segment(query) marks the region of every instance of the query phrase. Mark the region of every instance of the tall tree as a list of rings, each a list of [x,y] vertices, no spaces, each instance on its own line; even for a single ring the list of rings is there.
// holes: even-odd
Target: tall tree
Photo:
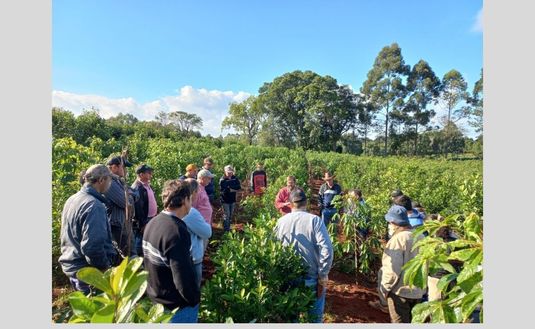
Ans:
[[[435,74],[432,69],[426,61],[420,60],[412,69],[407,82],[407,86],[409,93],[409,99],[404,110],[410,117],[410,124],[414,125],[414,154],[417,154],[418,150],[418,134],[419,126],[424,126],[428,124],[431,118],[435,115],[435,111],[427,109],[428,105],[432,103],[436,104],[440,95],[441,81]]]
[[[267,114],[267,119],[264,123],[264,130],[270,131],[274,135],[273,139],[288,147],[301,147],[305,149],[336,150],[336,142],[341,138],[342,134],[352,128],[357,118],[357,105],[355,101],[355,95],[349,87],[339,85],[335,79],[329,76],[322,76],[310,71],[295,71],[276,78],[272,82],[264,84],[259,90],[258,101],[262,111]]]
[[[155,116],[156,121],[160,123],[163,127],[164,126],[168,124],[169,124],[169,115],[167,112],[161,111]]]
[[[249,145],[252,145],[261,128],[263,117],[265,116],[260,107],[255,96],[251,96],[240,103],[231,103],[229,109],[229,115],[222,121],[222,129],[233,128],[245,137]]]
[[[463,108],[456,108],[460,103],[468,99],[467,84],[462,75],[459,71],[452,69],[443,76],[442,83],[442,88],[441,97],[448,111],[447,118],[447,122],[455,122],[462,118],[465,112]]]
[[[358,111],[358,118],[355,129],[360,137],[361,135],[363,139],[363,151],[366,155],[367,149],[367,145],[368,135],[371,129],[374,128],[374,121],[377,110],[369,100],[365,99],[360,95],[358,95],[360,101],[358,101],[359,110]]]
[[[179,131],[188,133],[192,132],[195,128],[199,129],[202,127],[203,121],[198,115],[181,111],[175,111],[168,114],[168,118],[171,124],[175,126]]]
[[[386,46],[381,50],[376,58],[372,68],[367,75],[367,79],[362,86],[361,91],[373,103],[374,107],[383,112],[385,117],[384,154],[388,154],[389,115],[391,110],[400,107],[406,94],[406,89],[403,84],[403,80],[409,73],[410,67],[405,63],[401,53],[401,49],[396,42],[388,46]]]
[[[73,136],[75,128],[76,119],[73,113],[67,110],[62,109],[64,108],[52,107],[52,134],[53,138],[61,138]]]
[[[483,132],[483,69],[481,69],[480,78],[475,84],[471,95],[468,100],[470,106],[466,107],[466,114],[471,120],[468,122],[470,126],[474,127],[476,132],[481,133]]]

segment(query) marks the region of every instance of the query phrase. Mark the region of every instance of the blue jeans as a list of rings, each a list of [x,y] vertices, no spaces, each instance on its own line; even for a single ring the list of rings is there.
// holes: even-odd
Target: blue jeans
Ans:
[[[230,231],[230,227],[232,215],[235,207],[235,203],[222,203],[224,214],[223,225],[224,231]]]
[[[337,213],[337,209],[335,208],[324,208],[323,210],[322,208],[321,215],[323,220],[326,227],[328,227],[328,224],[330,224],[333,216]]]
[[[198,321],[199,304],[195,305],[197,306],[191,307],[185,307],[178,310],[174,315],[169,322],[170,323],[197,323]]]
[[[325,303],[326,291],[326,287],[323,287],[323,291],[321,297],[317,298],[312,309],[308,313],[312,323],[323,323],[323,318]],[[315,292],[317,289],[317,279],[305,277],[305,286],[311,287]]]
[[[202,276],[202,262],[198,262],[200,263],[194,264],[194,268],[196,276],[196,281],[199,288],[200,288],[201,284]]]

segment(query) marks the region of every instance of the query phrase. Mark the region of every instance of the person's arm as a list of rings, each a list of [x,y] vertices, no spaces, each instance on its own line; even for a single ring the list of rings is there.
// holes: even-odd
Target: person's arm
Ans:
[[[201,238],[201,239],[206,240],[210,238],[212,234],[212,229],[210,225],[205,221],[201,214],[197,211],[190,211],[190,213],[183,219],[187,226],[189,230],[190,230],[195,234]]]
[[[287,205],[285,201],[283,199],[283,191],[281,188],[277,194],[275,200],[275,207],[279,210],[280,210]]]
[[[106,270],[111,266],[112,260],[108,258],[105,246],[107,245],[111,246],[111,240],[109,240],[108,231],[108,222],[105,207],[94,204],[87,210],[85,219],[82,225],[81,231],[82,235],[80,243],[81,250],[88,264],[101,270]]]
[[[318,273],[319,280],[327,280],[329,272],[331,268],[333,259],[333,248],[331,240],[326,227],[323,221],[320,217],[316,216],[313,221],[314,225],[314,232],[316,244],[318,251],[319,256]]]
[[[174,284],[176,288],[184,300],[187,302],[188,306],[194,306],[198,304],[200,300],[200,290],[196,283],[196,276],[190,254],[190,249],[191,241],[189,238],[189,233],[185,232],[188,235],[188,239],[186,239],[181,236],[176,243],[171,249],[168,256]],[[181,230],[181,234],[185,233]]]
[[[230,187],[230,191],[233,192],[239,192],[237,191],[241,190],[241,184],[238,178],[236,177],[235,179],[231,180]]]

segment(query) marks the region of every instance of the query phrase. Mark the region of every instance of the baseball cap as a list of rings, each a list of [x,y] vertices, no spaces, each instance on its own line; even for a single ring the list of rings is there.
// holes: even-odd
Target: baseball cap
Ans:
[[[397,205],[393,205],[388,211],[385,217],[386,220],[391,223],[400,226],[410,226],[410,223],[408,218],[407,211],[404,206]]]
[[[121,163],[121,157],[119,156],[114,156],[116,157],[112,157],[107,163],[107,165],[120,165]],[[132,167],[133,165],[128,160],[124,159],[124,166],[128,167]]]
[[[154,169],[146,164],[142,164],[136,168],[136,174],[144,173],[148,171],[152,172],[153,170]]]
[[[210,172],[211,171],[204,169],[202,169],[198,172],[197,177],[200,178],[205,177],[209,177],[211,178],[215,176]]]

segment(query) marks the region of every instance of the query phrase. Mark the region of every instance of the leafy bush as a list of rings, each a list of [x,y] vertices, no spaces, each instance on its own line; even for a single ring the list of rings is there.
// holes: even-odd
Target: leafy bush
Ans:
[[[215,265],[215,275],[202,287],[201,318],[204,322],[224,323],[229,317],[235,322],[258,322],[262,323],[271,322],[290,322],[297,320],[300,315],[300,321],[306,321],[306,313],[314,303],[316,293],[303,284],[291,285],[291,282],[305,275],[307,271],[300,256],[290,247],[284,247],[274,236],[273,229],[275,222],[267,216],[260,216],[254,220],[254,225],[247,225],[242,233],[232,232],[226,235],[216,254],[212,259]]]

